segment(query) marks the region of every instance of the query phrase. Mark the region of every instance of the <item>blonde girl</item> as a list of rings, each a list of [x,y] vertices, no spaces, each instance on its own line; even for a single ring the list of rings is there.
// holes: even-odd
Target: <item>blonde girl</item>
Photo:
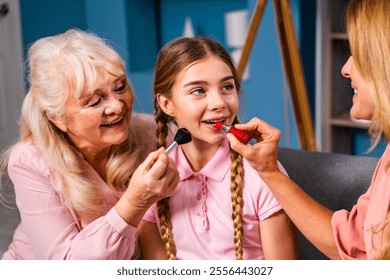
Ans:
[[[204,37],[196,38],[181,38],[171,41],[160,51],[157,61],[154,78],[155,107],[157,147],[165,147],[169,128],[173,125],[187,128],[192,135],[192,141],[176,148],[170,155],[175,162],[180,174],[180,182],[178,188],[169,199],[161,200],[149,210],[140,226],[140,243],[143,258],[194,259],[291,259],[296,258],[295,234],[293,226],[269,190],[256,173],[240,155],[229,148],[225,133],[213,126],[217,121],[229,125],[238,123],[237,113],[239,105],[238,98],[240,86],[236,71],[228,53],[216,40]]]

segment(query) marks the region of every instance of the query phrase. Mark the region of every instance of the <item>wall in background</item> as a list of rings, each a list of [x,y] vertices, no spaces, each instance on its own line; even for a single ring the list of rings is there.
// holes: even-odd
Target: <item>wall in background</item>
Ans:
[[[20,0],[23,39],[25,48],[27,48],[31,43],[40,38],[62,32],[71,27],[77,27],[81,29],[87,28],[87,23],[85,1],[79,1],[75,0],[63,1],[37,0],[32,1],[28,0]]]
[[[135,111],[152,112],[152,95],[151,88],[153,68],[158,49],[169,40],[182,35],[186,16],[191,18],[196,34],[212,36],[225,45],[224,12],[248,8],[251,15],[257,0],[147,0],[64,0],[60,1],[42,0],[20,0],[24,43],[25,49],[38,38],[56,34],[64,31],[71,27],[90,30],[111,41],[127,63],[127,69],[136,91],[137,96]],[[239,111],[241,120],[245,121],[257,116],[281,129],[283,136],[280,145],[300,148],[287,85],[284,80],[282,64],[272,0],[268,2],[252,51],[249,63],[251,77],[243,83],[244,95],[244,110]],[[293,16],[299,43],[301,49],[310,100],[314,100],[314,83],[315,1],[310,0],[291,0]]]

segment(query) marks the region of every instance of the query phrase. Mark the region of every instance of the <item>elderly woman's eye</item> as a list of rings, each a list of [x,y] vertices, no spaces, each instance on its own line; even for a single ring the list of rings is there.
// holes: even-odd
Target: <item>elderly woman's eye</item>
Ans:
[[[89,103],[89,107],[94,107],[98,106],[101,102],[103,98],[101,97],[97,98],[96,98],[90,101]]]
[[[115,88],[114,92],[116,93],[120,93],[126,90],[128,86],[127,82],[125,82],[121,83],[118,87]]]

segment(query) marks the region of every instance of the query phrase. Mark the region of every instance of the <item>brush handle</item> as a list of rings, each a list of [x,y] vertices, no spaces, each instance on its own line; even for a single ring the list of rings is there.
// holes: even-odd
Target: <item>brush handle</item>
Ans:
[[[167,155],[170,151],[172,151],[174,147],[178,145],[176,141],[174,141],[167,147],[166,151]]]
[[[192,137],[190,132],[185,128],[180,128],[177,132],[174,138],[174,141],[170,144],[166,150],[166,153],[169,153],[175,146],[185,144],[192,141]]]

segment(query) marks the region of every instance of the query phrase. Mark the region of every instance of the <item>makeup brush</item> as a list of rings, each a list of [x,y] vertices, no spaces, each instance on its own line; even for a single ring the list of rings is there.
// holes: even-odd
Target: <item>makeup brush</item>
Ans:
[[[176,145],[180,145],[185,144],[189,142],[191,142],[192,138],[191,133],[185,128],[180,128],[177,132],[174,138],[174,141],[170,144],[166,150],[166,153],[169,153]]]

